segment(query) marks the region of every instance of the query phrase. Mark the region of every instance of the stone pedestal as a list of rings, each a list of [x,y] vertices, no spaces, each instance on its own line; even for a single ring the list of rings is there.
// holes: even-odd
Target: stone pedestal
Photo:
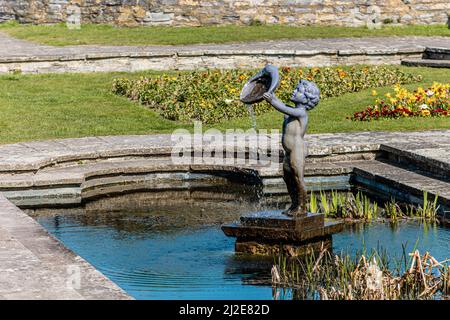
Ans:
[[[323,214],[318,214],[308,213],[307,215],[297,218],[289,217],[278,211],[272,212],[259,212],[254,214],[240,217],[240,223],[234,223],[222,226],[222,230],[228,236],[237,238],[235,247],[235,251],[241,253],[268,255],[278,254],[281,252],[289,256],[300,256],[315,251],[319,251],[324,248],[330,249],[332,246],[332,234],[342,231],[343,223],[339,222],[325,222]]]

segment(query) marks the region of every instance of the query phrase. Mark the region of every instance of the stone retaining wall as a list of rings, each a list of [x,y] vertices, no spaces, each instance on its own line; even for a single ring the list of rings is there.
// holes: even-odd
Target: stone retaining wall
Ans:
[[[391,49],[373,51],[361,50],[338,51],[334,50],[310,51],[302,52],[298,50],[275,50],[271,52],[262,52],[257,50],[240,52],[231,52],[212,50],[205,52],[155,53],[103,54],[91,54],[74,56],[14,57],[0,57],[0,74],[18,71],[22,73],[63,73],[68,72],[72,73],[95,72],[133,72],[147,70],[194,70],[248,68],[261,68],[268,63],[276,65],[296,67],[321,67],[339,65],[358,65],[362,64],[373,65],[400,65],[403,59],[419,59],[424,49],[412,49],[401,50]]]
[[[446,0],[291,0],[26,0],[0,0],[0,21],[16,20],[22,23],[55,23],[67,21],[68,17],[74,19],[72,13],[80,11],[82,23],[108,23],[120,25],[186,25],[190,26],[224,24],[242,24],[265,23],[272,24],[305,25],[311,24],[357,26],[376,23],[415,24],[447,23],[450,10],[450,2]]]

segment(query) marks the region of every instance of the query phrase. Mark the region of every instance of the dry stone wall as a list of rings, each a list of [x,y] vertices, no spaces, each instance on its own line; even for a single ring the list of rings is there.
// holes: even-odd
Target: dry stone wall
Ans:
[[[82,23],[107,23],[119,25],[186,25],[190,26],[228,24],[256,24],[261,23],[295,25],[335,25],[356,26],[370,24],[390,23],[399,24],[418,24],[447,23],[450,10],[450,1],[446,0],[0,0],[0,22],[11,20],[16,20],[22,23],[32,23],[39,24],[65,22],[73,11],[73,6],[78,6]]]

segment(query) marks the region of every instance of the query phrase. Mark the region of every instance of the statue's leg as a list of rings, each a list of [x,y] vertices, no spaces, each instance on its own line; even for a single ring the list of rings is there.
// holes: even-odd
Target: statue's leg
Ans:
[[[282,213],[284,214],[289,215],[293,215],[292,214],[291,212],[296,210],[299,206],[298,201],[298,193],[295,181],[293,172],[291,170],[290,161],[288,157],[285,157],[283,164],[283,178],[287,187],[288,192],[291,199],[291,205],[287,210]]]
[[[307,194],[306,187],[304,179],[305,157],[306,156],[305,152],[305,148],[301,147],[303,148],[299,148],[293,152],[291,152],[290,163],[291,167],[291,171],[292,171],[297,193],[296,192],[297,202],[298,205],[294,215],[305,215],[307,212]]]

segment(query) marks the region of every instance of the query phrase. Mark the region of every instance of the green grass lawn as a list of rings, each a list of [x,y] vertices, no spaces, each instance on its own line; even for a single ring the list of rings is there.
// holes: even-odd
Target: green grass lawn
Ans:
[[[322,26],[313,26],[297,27],[277,25],[243,26],[232,26],[176,27],[118,27],[107,25],[84,24],[80,30],[70,30],[64,24],[50,25],[22,25],[15,23],[0,24],[0,30],[18,38],[45,44],[58,46],[95,44],[110,45],[178,45],[202,43],[223,43],[241,41],[261,41],[281,39],[297,39],[343,37],[388,36],[450,36],[450,29],[445,25],[428,25],[394,26],[385,25],[380,29],[370,29],[363,27],[354,28],[350,27]]]
[[[39,75],[0,75],[0,144],[35,140],[102,135],[115,135],[169,133],[178,128],[192,129],[192,123],[180,123],[167,120],[146,107],[110,93],[112,78],[125,76],[130,78],[155,74],[151,72],[142,72],[138,73],[53,74]],[[370,130],[388,130],[393,131],[450,128],[450,118],[423,118],[382,120],[369,122],[355,122],[345,119],[354,112],[361,110],[374,101],[370,89],[322,101],[319,106],[310,112],[309,133],[365,131]],[[407,68],[409,72],[421,74],[425,77],[421,84],[426,86],[435,81],[450,81],[449,69]],[[275,111],[258,117],[258,128],[281,128],[282,115]],[[246,129],[251,127],[251,120],[246,117],[220,123],[214,126],[219,129],[239,128]],[[390,88],[381,88],[377,91],[381,94],[388,92]],[[416,88],[418,84],[406,86],[411,89]]]

